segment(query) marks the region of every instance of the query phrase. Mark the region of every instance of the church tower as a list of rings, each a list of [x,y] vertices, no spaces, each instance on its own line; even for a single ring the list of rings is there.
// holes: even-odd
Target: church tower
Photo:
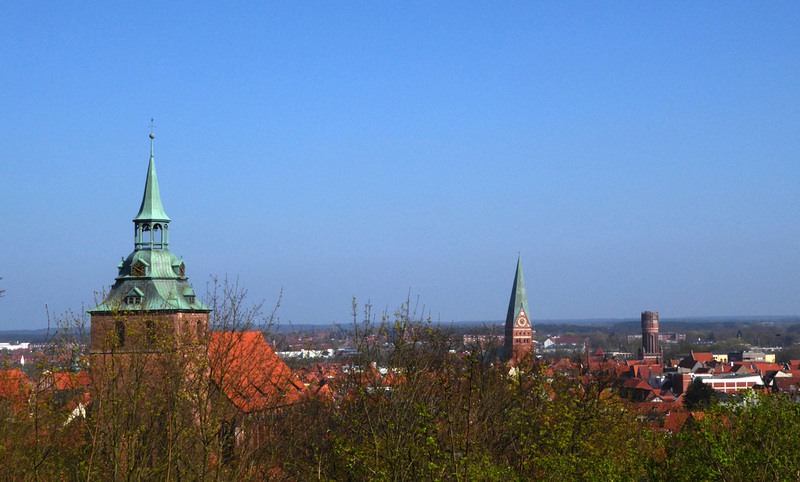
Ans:
[[[529,313],[526,293],[521,264],[521,258],[519,256],[508,309],[505,327],[504,350],[504,359],[509,360],[514,357],[524,354],[532,350],[532,330],[528,313]]]
[[[185,262],[169,252],[169,227],[170,219],[165,212],[160,197],[153,153],[154,134],[150,134],[150,156],[141,206],[134,220],[134,251],[118,265],[118,274],[114,285],[103,302],[91,310],[91,353],[95,355],[162,351],[181,341],[208,335],[210,309],[198,301],[195,293],[187,278]]]

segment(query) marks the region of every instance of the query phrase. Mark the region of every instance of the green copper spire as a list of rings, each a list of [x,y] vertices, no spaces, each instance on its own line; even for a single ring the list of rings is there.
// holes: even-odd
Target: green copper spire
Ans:
[[[134,218],[135,228],[135,250],[117,266],[118,272],[115,283],[105,301],[90,311],[94,314],[105,313],[113,313],[117,311],[180,312],[206,313],[212,311],[199,301],[186,276],[186,266],[182,258],[178,259],[169,249],[169,218],[164,211],[160,199],[153,154],[153,142],[154,136],[151,132],[151,152],[143,199],[138,215]]]
[[[161,202],[153,153],[153,141],[155,136],[151,132],[151,151],[143,198],[139,212],[133,220],[135,224],[135,249],[167,249],[169,239],[168,235],[170,218],[166,215]]]
[[[521,256],[519,256],[509,304],[506,325],[507,328],[514,326],[521,313],[520,310],[524,312],[526,317],[530,316],[529,313],[526,293],[521,264]]]
[[[505,329],[503,356],[504,360],[510,360],[518,355],[530,352],[533,348],[532,331],[530,320],[525,286],[522,272],[521,261],[521,256],[519,256],[517,264],[516,271],[509,303]]]
[[[155,136],[151,132],[150,136],[151,142],[151,151],[143,198],[139,212],[133,220],[134,222],[141,221],[154,221],[169,222],[170,218],[166,215],[161,201],[155,167],[153,152],[153,141]]]

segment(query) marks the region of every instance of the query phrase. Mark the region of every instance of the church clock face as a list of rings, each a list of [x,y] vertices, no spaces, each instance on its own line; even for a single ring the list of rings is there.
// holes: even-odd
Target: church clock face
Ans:
[[[516,324],[518,326],[522,327],[526,327],[530,326],[530,324],[523,310],[522,312],[521,310],[520,314],[517,319]]]
[[[134,277],[144,277],[145,275],[145,268],[144,264],[140,261],[138,262],[132,266],[132,270],[131,272]]]

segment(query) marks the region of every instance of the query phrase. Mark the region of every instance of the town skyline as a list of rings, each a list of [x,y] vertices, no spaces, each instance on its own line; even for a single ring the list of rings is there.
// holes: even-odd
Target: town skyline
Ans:
[[[149,152],[150,118],[155,118],[155,155],[165,212],[171,217],[171,251],[186,260],[189,278],[200,296],[210,275],[234,277],[269,308],[284,293],[278,313],[281,323],[324,324],[349,320],[352,298],[392,312],[410,294],[442,321],[501,320],[506,311],[518,253],[522,258],[531,320],[633,319],[644,310],[660,311],[662,319],[723,316],[791,316],[800,314],[797,192],[800,102],[795,96],[800,42],[795,34],[800,15],[788,2],[763,8],[697,6],[616,8],[516,4],[467,8],[454,3],[377,6],[237,6],[226,9],[186,4],[132,9],[108,5],[51,6],[14,4],[0,24],[5,92],[0,125],[6,133],[1,171],[6,209],[0,268],[0,330],[40,328],[46,324],[45,303],[54,314],[93,308],[92,292],[109,287],[120,259],[133,249],[133,218],[140,203]]]

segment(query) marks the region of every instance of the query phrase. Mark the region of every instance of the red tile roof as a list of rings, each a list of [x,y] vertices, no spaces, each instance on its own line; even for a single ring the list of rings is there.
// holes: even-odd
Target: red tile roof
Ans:
[[[751,364],[750,368],[755,372],[763,376],[770,372],[775,372],[780,371],[784,368],[780,364],[774,363],[755,362]]]
[[[283,406],[297,400],[304,386],[294,375],[287,365],[274,353],[265,340],[261,332],[212,332],[210,342],[211,376],[212,380],[235,406],[246,412],[256,411]]]
[[[709,362],[713,360],[713,354],[710,352],[703,352],[699,353],[693,352],[692,354],[692,358],[696,361],[700,362],[705,363]]]
[[[53,377],[55,385],[58,390],[68,390],[87,389],[91,383],[91,380],[87,372],[83,371],[77,373],[69,372],[58,372],[53,374]]]
[[[671,412],[666,414],[663,427],[667,431],[673,433],[678,433],[682,429],[684,425],[687,421],[693,414],[689,412]]]
[[[16,406],[17,411],[23,409],[23,405],[27,400],[30,393],[32,382],[18,369],[10,369],[8,370],[0,370],[0,399],[4,399],[11,400]]]
[[[790,394],[794,394],[798,393],[800,385],[800,376],[792,376],[788,377],[778,377],[774,379],[775,389],[780,393]]]

